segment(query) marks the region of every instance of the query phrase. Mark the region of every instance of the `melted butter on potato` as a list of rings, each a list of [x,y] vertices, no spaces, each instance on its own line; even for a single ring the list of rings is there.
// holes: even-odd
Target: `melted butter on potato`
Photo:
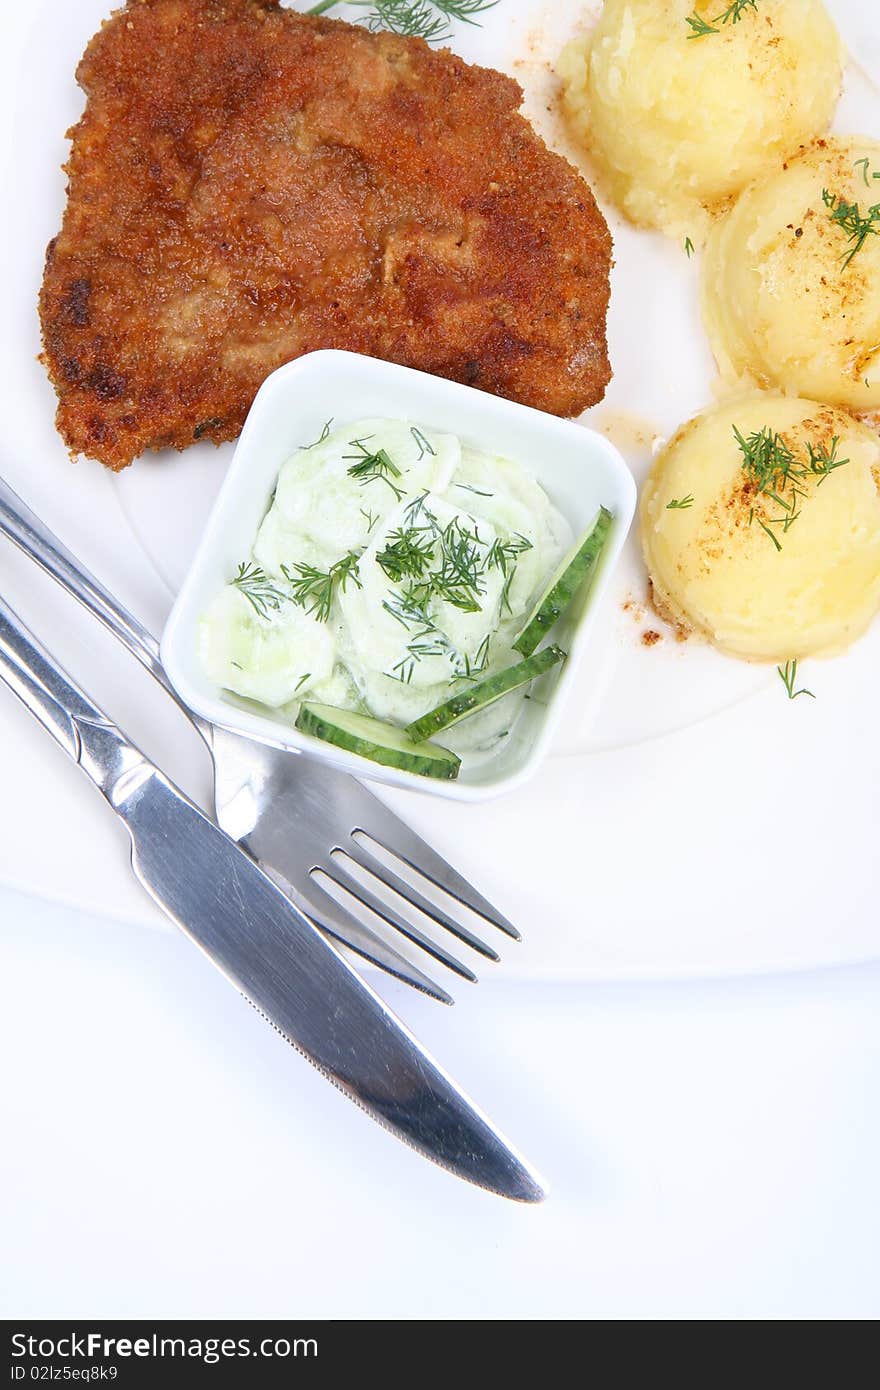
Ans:
[[[812,401],[753,392],[704,413],[681,428],[656,460],[642,494],[640,515],[642,543],[658,609],[675,622],[699,632],[723,650],[751,659],[776,661],[841,651],[864,632],[880,605],[880,441],[871,430],[842,411]],[[797,501],[798,517],[785,532],[779,521],[784,512],[769,497],[757,493],[734,433],[734,425],[745,439],[766,429],[778,433],[799,463],[809,461],[808,447],[847,462],[822,478],[811,476],[797,485],[806,494]],[[692,506],[670,509],[669,503],[691,497]],[[763,520],[778,539],[780,550],[758,523]]]
[[[564,108],[577,136],[591,153],[608,194],[631,220],[702,244],[714,214],[725,209],[740,190],[787,153],[828,130],[839,95],[846,52],[821,0],[759,0],[754,10],[747,8],[735,24],[718,25],[716,33],[694,38],[686,20],[690,14],[712,22],[728,8],[722,0],[606,0],[596,30],[567,44],[559,60]]]
[[[706,324],[722,375],[729,380],[747,379],[863,411],[880,409],[880,235],[870,231],[847,265],[846,259],[856,244],[831,216],[841,198],[864,220],[880,198],[880,142],[858,137],[818,141],[743,193],[736,205],[711,233],[703,268],[702,297]],[[827,206],[822,193],[835,204]]]

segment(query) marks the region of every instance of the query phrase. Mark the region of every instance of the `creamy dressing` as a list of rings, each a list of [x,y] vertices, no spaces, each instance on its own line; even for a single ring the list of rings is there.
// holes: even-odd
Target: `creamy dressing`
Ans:
[[[205,671],[221,688],[276,710],[286,722],[294,722],[303,699],[372,715],[400,727],[423,715],[459,691],[519,660],[511,645],[572,539],[570,527],[526,469],[512,460],[463,446],[457,437],[400,421],[368,419],[325,431],[316,443],[300,448],[282,467],[272,503],[237,577],[213,601],[201,624],[200,651]],[[462,722],[442,738],[455,752],[490,752],[509,734],[521,710],[525,692],[519,689]]]

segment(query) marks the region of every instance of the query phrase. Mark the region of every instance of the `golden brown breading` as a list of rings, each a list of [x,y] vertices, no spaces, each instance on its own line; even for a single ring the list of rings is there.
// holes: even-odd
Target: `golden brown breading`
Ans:
[[[276,0],[130,0],[92,39],[77,72],[89,100],[72,137],[68,201],[61,232],[49,246],[40,306],[46,362],[59,396],[58,427],[69,448],[119,469],[146,449],[235,438],[261,381],[277,366],[314,348],[345,348],[443,375],[560,415],[572,415],[601,398],[609,376],[605,336],[611,237],[587,185],[565,161],[550,152],[517,111],[522,94],[515,81],[417,41],[279,9]]]

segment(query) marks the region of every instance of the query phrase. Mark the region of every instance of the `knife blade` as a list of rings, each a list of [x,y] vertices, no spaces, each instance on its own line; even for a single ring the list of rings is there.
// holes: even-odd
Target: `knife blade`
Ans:
[[[380,968],[423,993],[450,1005],[451,996],[361,919],[346,913],[311,879],[319,827],[326,828],[331,839],[318,850],[323,855],[344,822],[333,817],[342,815],[392,848],[455,898],[516,940],[520,934],[484,897],[361,782],[335,769],[244,738],[199,717],[186,705],[164,671],[158,642],[142,623],[91,573],[0,476],[0,531],[95,616],[168,694],[200,734],[210,752],[214,773],[214,819],[223,830],[246,849],[267,874],[325,933]],[[309,845],[306,829],[314,832]]]
[[[70,678],[0,598],[0,677],[84,770],[126,826],[131,840],[133,870],[151,897],[278,1032],[351,1099],[410,1146],[458,1176],[505,1197],[526,1202],[541,1201],[545,1190],[535,1171],[431,1057],[397,1017],[248,856],[175,787]]]

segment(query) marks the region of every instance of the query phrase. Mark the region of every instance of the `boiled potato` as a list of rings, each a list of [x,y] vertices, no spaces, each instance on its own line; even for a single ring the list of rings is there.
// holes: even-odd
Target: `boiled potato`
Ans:
[[[750,659],[777,661],[842,650],[863,632],[880,606],[880,446],[877,435],[842,411],[812,401],[762,393],[752,393],[707,411],[682,428],[656,460],[642,495],[640,518],[643,548],[659,611],[676,623],[701,633],[721,649]],[[793,460],[787,481],[778,475],[761,490],[749,470],[734,429],[749,447],[753,436],[772,436]],[[785,530],[783,523],[793,501],[796,517]],[[810,446],[818,470],[810,472]],[[768,486],[780,500],[765,494]]]
[[[559,61],[564,108],[577,135],[592,154],[610,197],[635,224],[660,228],[701,245],[715,214],[778,158],[827,130],[839,96],[845,51],[821,0],[758,0],[742,10],[737,21],[720,22],[728,7],[725,0],[607,0],[595,31],[568,44]],[[695,15],[717,30],[698,38],[687,20]]]
[[[722,375],[733,380],[745,378],[859,410],[880,408],[880,223],[880,142],[856,137],[819,141],[779,167],[772,175],[749,188],[711,234],[704,263],[702,297],[707,327]],[[833,217],[842,199],[865,220],[874,206],[879,212],[861,247]]]

